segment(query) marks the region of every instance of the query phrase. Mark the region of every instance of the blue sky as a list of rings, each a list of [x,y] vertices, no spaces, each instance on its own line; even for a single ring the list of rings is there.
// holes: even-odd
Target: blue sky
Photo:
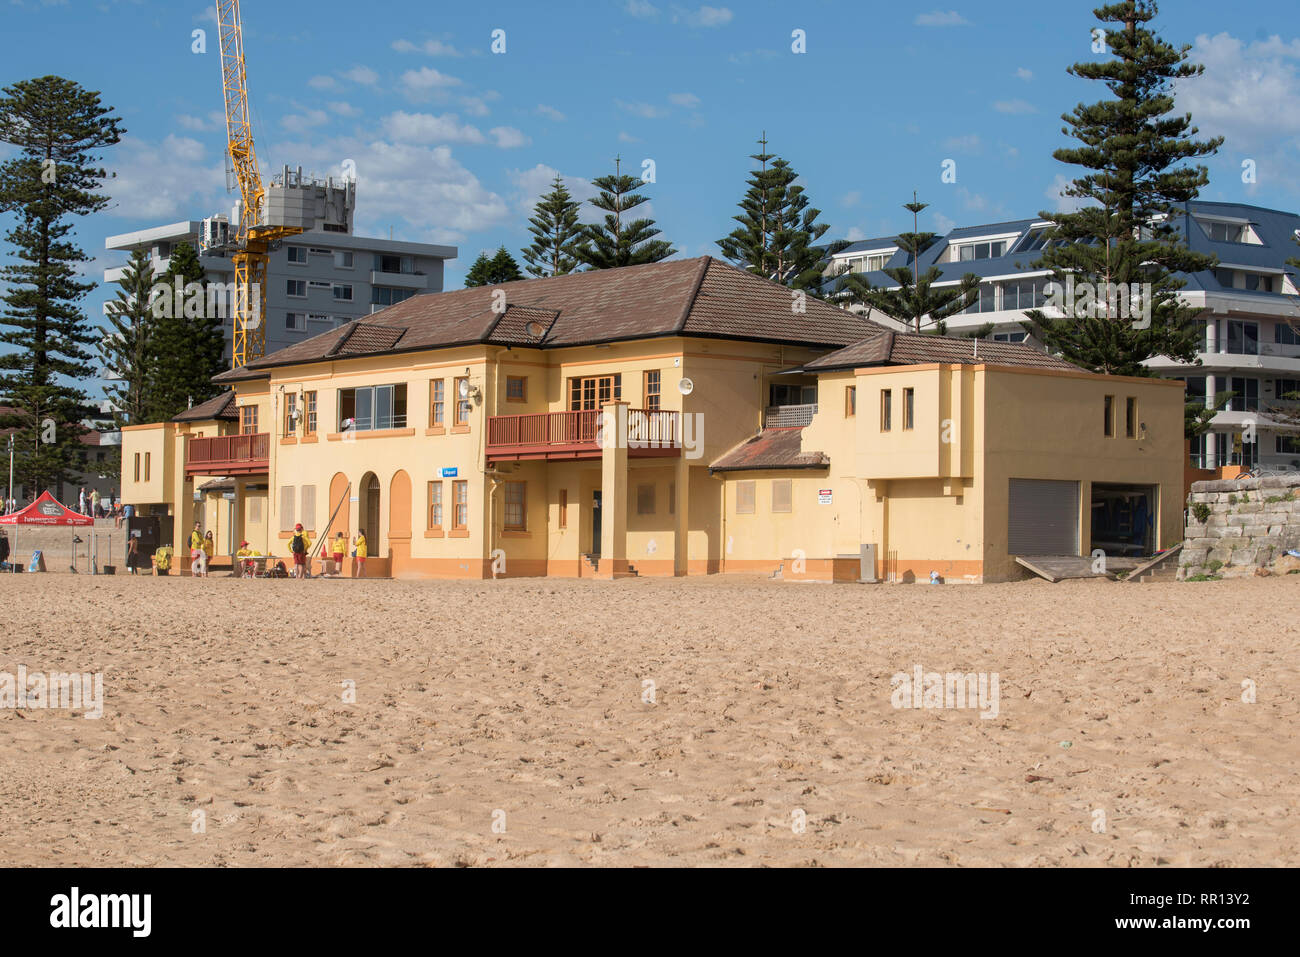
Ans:
[[[244,2],[246,52],[259,158],[268,169],[287,163],[327,175],[353,159],[358,174],[358,233],[458,245],[462,256],[448,270],[447,288],[457,288],[476,253],[503,243],[518,256],[532,203],[557,171],[584,197],[590,178],[610,172],[617,153],[635,173],[648,158],[656,165],[652,215],[683,257],[717,252],[715,240],[729,232],[759,134],[796,167],[835,238],[887,235],[910,223],[900,207],[915,190],[930,204],[922,228],[997,221],[1057,208],[1055,189],[1070,170],[1050,157],[1063,139],[1059,114],[1104,92],[1064,73],[1070,62],[1091,59],[1092,2],[937,2],[912,5],[820,0],[715,0],[709,5],[658,0],[444,3],[395,1],[296,3]],[[129,135],[107,156],[114,206],[78,227],[95,279],[122,257],[103,252],[104,236],[228,210],[219,60],[213,4],[182,0],[0,0],[4,47],[0,83],[55,72],[100,92],[122,117]],[[1191,43],[1208,73],[1179,95],[1204,132],[1228,135],[1203,198],[1300,208],[1300,46],[1291,5],[1273,0],[1233,5],[1194,1],[1165,3],[1157,27],[1168,40]],[[1241,183],[1241,162],[1255,160],[1257,183]],[[945,159],[956,161],[957,183],[940,182]],[[207,53],[193,53],[193,30],[206,30]],[[506,53],[490,52],[495,29],[505,30]],[[791,51],[794,30],[805,30],[807,53]],[[95,318],[108,292],[100,289],[86,303]]]

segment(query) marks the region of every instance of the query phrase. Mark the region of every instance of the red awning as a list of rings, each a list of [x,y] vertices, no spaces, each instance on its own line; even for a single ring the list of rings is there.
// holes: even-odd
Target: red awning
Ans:
[[[46,490],[35,502],[18,512],[0,517],[0,525],[51,526],[93,526],[94,520],[90,516],[82,515],[63,506]]]

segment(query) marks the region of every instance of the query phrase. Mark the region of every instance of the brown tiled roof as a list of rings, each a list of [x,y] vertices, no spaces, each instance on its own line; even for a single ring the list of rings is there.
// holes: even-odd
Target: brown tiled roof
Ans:
[[[878,365],[940,363],[959,364],[988,364],[1032,367],[1062,371],[1081,371],[1079,367],[1059,358],[1025,345],[912,333],[887,332],[883,335],[873,336],[807,363],[803,368],[809,371],[820,371]]]
[[[172,421],[177,422],[219,420],[235,420],[239,417],[234,402],[236,394],[232,391],[226,391],[219,395],[187,410],[174,417]]]
[[[403,328],[358,321],[347,325],[348,333],[331,348],[330,356],[352,356],[386,352],[392,350],[402,338],[407,329]]]
[[[796,301],[788,288],[708,257],[596,271],[417,296],[367,317],[362,324],[406,330],[396,344],[367,353],[410,352],[477,343],[527,344],[548,348],[674,335],[749,340],[837,348],[881,333],[882,326],[814,298]],[[215,378],[224,382],[264,377],[272,367],[327,360],[340,354],[339,345],[351,332],[345,327],[303,341]],[[540,341],[527,337],[528,323],[535,321],[549,323]],[[501,291],[506,294],[507,310],[503,315],[496,309]]]
[[[803,452],[802,447],[803,427],[789,428],[771,428],[765,429],[731,449],[708,467],[714,471],[780,470],[793,469],[819,469],[828,467],[831,461],[823,452],[815,451]]]

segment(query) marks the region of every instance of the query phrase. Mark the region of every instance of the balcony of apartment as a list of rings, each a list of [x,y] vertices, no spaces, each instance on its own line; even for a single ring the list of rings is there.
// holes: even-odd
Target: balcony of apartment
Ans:
[[[270,433],[249,434],[194,438],[190,439],[187,447],[185,469],[187,475],[216,475],[225,476],[263,474],[268,472],[269,465]]]
[[[1293,373],[1300,372],[1300,346],[1260,341],[1257,346],[1229,347],[1219,351],[1198,353],[1202,365],[1197,374],[1228,372],[1253,372],[1264,371]],[[1165,357],[1156,357],[1148,360],[1147,365],[1153,370],[1164,373],[1175,373],[1186,371],[1189,367],[1184,363]]]
[[[586,410],[488,417],[486,455],[489,461],[596,459],[602,456],[601,411]],[[682,442],[680,413],[675,411],[628,409],[625,440],[630,458],[675,457],[681,454]]]
[[[797,405],[780,405],[767,407],[764,413],[764,428],[785,428],[804,427],[810,425],[819,408],[816,404],[799,404]]]
[[[407,272],[372,270],[370,274],[370,284],[377,286],[384,286],[393,288],[422,290],[428,287],[428,276],[421,272]]]

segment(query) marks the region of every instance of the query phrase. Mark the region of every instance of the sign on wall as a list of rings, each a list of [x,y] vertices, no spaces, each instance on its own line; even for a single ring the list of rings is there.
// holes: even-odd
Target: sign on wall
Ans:
[[[820,505],[831,505],[833,494],[831,489],[820,489],[818,493],[818,500]]]
[[[441,478],[458,478],[458,468],[444,468],[441,469]]]

